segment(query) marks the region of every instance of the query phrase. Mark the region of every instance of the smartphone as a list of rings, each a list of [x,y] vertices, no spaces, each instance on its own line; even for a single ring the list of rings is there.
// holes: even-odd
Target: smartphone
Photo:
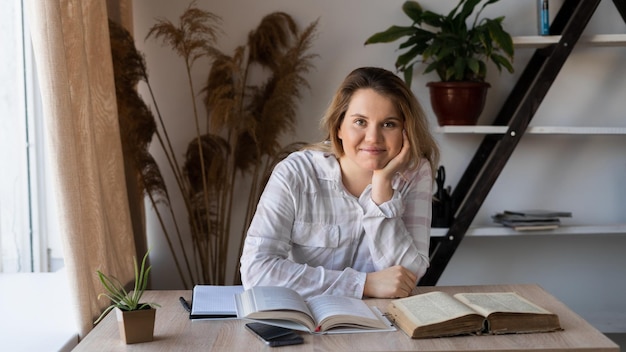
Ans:
[[[293,330],[286,328],[274,326],[262,323],[255,322],[245,324],[246,329],[251,332],[265,343],[271,347],[290,345],[301,344],[303,343],[303,337],[294,332]]]

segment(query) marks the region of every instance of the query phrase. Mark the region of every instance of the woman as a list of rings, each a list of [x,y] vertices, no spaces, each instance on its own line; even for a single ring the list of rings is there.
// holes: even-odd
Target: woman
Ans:
[[[408,296],[428,266],[433,171],[437,166],[439,154],[438,147],[429,132],[427,120],[418,101],[401,79],[391,72],[380,68],[366,67],[352,71],[338,89],[320,124],[328,134],[326,141],[291,154],[275,167],[262,196],[247,234],[241,259],[241,271],[244,288],[255,286],[285,286],[293,288],[306,298],[323,294],[363,297],[391,298]]]

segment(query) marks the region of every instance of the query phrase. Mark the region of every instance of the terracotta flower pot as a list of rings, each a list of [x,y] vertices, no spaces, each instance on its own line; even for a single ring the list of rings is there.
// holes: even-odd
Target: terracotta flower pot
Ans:
[[[130,344],[153,341],[153,337],[155,321],[156,309],[152,308],[133,311],[123,311],[117,308],[115,309],[119,329],[120,337],[124,340],[126,344]]]
[[[430,95],[431,105],[436,116],[440,126],[451,125],[475,125],[484,107],[488,88],[491,84],[484,82],[430,82],[426,84],[430,90]]]

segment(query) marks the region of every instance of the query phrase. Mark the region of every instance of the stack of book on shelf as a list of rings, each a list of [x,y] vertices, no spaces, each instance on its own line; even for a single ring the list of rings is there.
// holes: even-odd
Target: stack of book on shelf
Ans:
[[[551,230],[559,227],[561,223],[560,218],[572,216],[571,212],[560,211],[538,210],[516,211],[505,210],[504,212],[495,214],[492,217],[495,222],[514,229],[518,231],[532,231]]]

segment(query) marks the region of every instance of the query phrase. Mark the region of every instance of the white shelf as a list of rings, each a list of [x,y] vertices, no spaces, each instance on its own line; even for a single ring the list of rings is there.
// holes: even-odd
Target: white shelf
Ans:
[[[561,126],[529,126],[525,133],[534,134],[550,134],[595,135],[626,135],[626,127],[583,127]],[[508,131],[508,126],[477,125],[473,126],[447,125],[449,126],[439,126],[435,127],[435,132],[439,133],[474,134],[504,134]]]
[[[564,225],[554,230],[534,231],[517,231],[513,229],[502,226],[482,227],[470,227],[464,236],[482,237],[489,236],[506,236],[529,235],[579,235],[602,234],[626,234],[626,224],[617,224],[615,225],[574,226],[566,226]],[[448,228],[431,228],[431,237],[443,237],[447,234]]]
[[[626,34],[600,34],[598,35],[582,36],[577,43],[592,46],[626,46]],[[560,35],[555,35],[551,36],[517,36],[512,38],[513,40],[514,47],[519,48],[541,48],[550,45],[556,44],[560,41],[561,37]]]

